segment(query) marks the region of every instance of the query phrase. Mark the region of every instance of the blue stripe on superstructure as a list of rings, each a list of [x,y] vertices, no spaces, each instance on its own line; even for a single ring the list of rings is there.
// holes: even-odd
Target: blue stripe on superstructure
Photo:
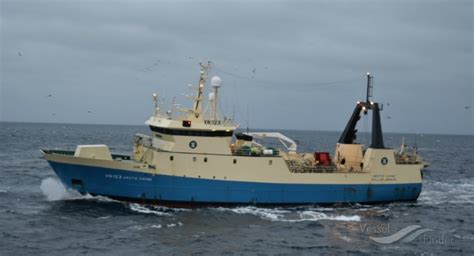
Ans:
[[[184,202],[223,203],[301,204],[356,202],[362,203],[379,202],[416,200],[421,191],[422,183],[396,184],[369,184],[365,185],[355,184],[300,184],[249,182],[181,177],[158,174],[154,175],[146,173],[106,168],[62,163],[48,161],[58,176],[65,185],[85,193],[134,199],[154,200]],[[78,187],[77,180],[82,182]],[[71,184],[74,178],[75,184]]]

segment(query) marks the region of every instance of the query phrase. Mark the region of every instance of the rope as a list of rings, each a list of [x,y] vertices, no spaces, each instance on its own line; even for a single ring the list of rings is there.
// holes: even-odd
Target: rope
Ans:
[[[326,87],[338,85],[344,85],[355,82],[361,82],[361,78],[357,78],[341,80],[329,81],[321,82],[299,83],[287,83],[289,82],[284,83],[280,82],[265,80],[256,79],[242,75],[227,71],[215,65],[211,67],[220,73],[233,77],[238,79],[245,80],[261,84],[265,86],[266,85],[270,86],[279,85],[287,86],[288,85],[300,87],[308,87],[312,88],[319,87]]]

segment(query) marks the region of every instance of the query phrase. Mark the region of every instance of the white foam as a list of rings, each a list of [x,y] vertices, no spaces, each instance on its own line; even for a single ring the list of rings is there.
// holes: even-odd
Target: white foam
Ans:
[[[454,180],[447,182],[427,182],[424,184],[422,192],[418,201],[422,204],[432,205],[447,204],[470,204],[474,203],[474,179],[470,178],[472,179]]]
[[[171,216],[171,214],[158,210],[154,210],[147,207],[147,206],[134,203],[130,204],[129,203],[129,208],[133,211],[146,214],[152,214],[160,216]]]
[[[180,222],[176,223],[162,224],[153,224],[137,225],[133,225],[119,231],[126,232],[131,230],[138,231],[150,229],[156,229],[169,228],[173,228],[182,226],[182,223]]]
[[[105,196],[93,196],[89,194],[85,194],[77,197],[71,198],[71,200],[93,200],[101,202],[121,202],[116,200],[115,200]]]
[[[343,235],[341,236],[340,237],[340,238],[348,242],[351,242],[353,240],[347,236]]]
[[[46,196],[48,201],[71,200],[93,200],[103,202],[120,202],[104,196],[94,196],[87,194],[82,195],[77,191],[71,189],[67,189],[57,178],[51,177],[43,180],[40,186],[40,188],[45,196]]]
[[[472,235],[464,235],[454,234],[453,236],[460,239],[467,240],[474,240],[474,236]]]
[[[79,197],[81,197],[80,193],[76,191],[66,189],[63,185],[57,178],[49,177],[50,178],[43,179],[41,183],[40,188],[43,193],[47,198],[48,201],[56,201],[60,200],[71,199]]]
[[[283,221],[292,222],[313,221],[324,220],[345,221],[357,221],[357,222],[361,220],[360,216],[356,215],[351,216],[341,215],[328,215],[322,212],[308,211],[304,211],[298,215],[300,218],[295,219],[281,220]]]
[[[150,205],[146,207],[152,208],[156,210],[162,211],[165,212],[170,212],[168,211],[175,212],[185,212],[192,211],[192,209],[180,208],[172,208],[164,206],[154,205],[152,206]]]
[[[289,222],[295,222],[316,221],[323,220],[346,221],[360,221],[360,216],[356,215],[351,216],[341,215],[329,215],[323,212],[311,209],[302,211],[294,210],[289,210],[274,208],[261,208],[250,206],[248,207],[226,208],[216,208],[216,210],[223,211],[230,211],[239,214],[248,214],[257,216],[263,219],[272,221]]]

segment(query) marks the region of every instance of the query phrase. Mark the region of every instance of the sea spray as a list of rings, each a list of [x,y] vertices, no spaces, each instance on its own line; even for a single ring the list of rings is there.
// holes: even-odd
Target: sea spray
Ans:
[[[82,196],[78,192],[66,189],[63,185],[58,179],[52,177],[48,177],[50,178],[43,179],[41,183],[40,188],[43,193],[47,198],[48,201],[55,201],[69,199]]]

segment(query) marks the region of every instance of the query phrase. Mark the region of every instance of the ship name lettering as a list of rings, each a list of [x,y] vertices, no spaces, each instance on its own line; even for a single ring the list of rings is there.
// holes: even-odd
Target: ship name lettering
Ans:
[[[105,178],[116,179],[122,179],[122,175],[116,174],[105,174]]]

